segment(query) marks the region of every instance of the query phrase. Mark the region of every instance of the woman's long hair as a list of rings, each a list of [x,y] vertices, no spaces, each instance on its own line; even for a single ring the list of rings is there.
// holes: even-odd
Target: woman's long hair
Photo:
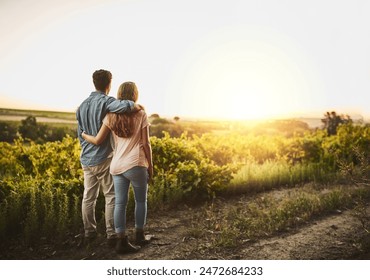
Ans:
[[[127,138],[131,137],[133,133],[134,129],[134,117],[135,113],[127,112],[129,113],[113,114],[111,116],[111,122],[110,124],[113,131],[118,137]],[[131,82],[126,82],[121,84],[118,90],[117,95],[117,99],[124,100],[130,100],[136,102],[138,98],[138,90],[135,83]]]

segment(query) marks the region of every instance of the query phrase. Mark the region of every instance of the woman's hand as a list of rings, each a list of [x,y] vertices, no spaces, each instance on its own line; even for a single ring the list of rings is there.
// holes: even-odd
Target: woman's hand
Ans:
[[[88,142],[95,145],[99,145],[105,140],[107,136],[110,132],[110,130],[104,123],[96,136],[94,136],[87,134],[83,131],[81,134],[82,137]]]

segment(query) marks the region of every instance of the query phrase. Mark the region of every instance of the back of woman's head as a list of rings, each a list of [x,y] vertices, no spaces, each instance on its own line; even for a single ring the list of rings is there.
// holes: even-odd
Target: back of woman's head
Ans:
[[[133,133],[134,129],[134,117],[135,113],[123,113],[121,114],[113,114],[111,126],[113,131],[118,137],[127,138],[131,137]],[[138,98],[138,90],[134,82],[124,82],[119,88],[117,94],[117,99],[122,100],[130,100],[136,102]]]
[[[117,99],[124,100],[130,100],[136,102],[138,98],[138,90],[136,84],[133,82],[123,82],[125,83],[121,84],[118,90],[117,95]]]

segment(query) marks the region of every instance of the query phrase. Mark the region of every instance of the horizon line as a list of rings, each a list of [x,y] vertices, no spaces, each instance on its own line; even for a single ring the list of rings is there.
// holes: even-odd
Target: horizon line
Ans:
[[[340,114],[338,115],[349,115],[352,119],[357,120],[362,119],[365,121],[370,121],[370,113],[368,116],[357,112],[347,113],[342,113],[332,109],[324,111],[320,113],[314,111],[310,112],[291,113],[265,117],[247,118],[236,118],[228,117],[222,118],[218,117],[196,116],[183,116],[176,114],[171,116],[166,114],[152,113],[147,115],[157,114],[161,117],[166,118],[171,118],[178,117],[184,119],[200,120],[217,121],[264,121],[273,120],[296,119],[318,119],[323,118],[326,112],[335,112]],[[0,110],[30,111],[41,112],[71,113],[75,113],[75,110],[67,110],[53,109],[51,108],[47,109],[37,108],[39,109],[31,108],[16,108],[8,106],[3,106],[5,107],[0,107]]]

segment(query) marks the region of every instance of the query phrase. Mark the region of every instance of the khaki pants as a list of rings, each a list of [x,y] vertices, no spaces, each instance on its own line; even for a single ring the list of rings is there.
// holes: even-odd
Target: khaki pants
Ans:
[[[111,159],[109,157],[106,161],[96,166],[82,166],[84,173],[84,190],[82,204],[82,217],[84,225],[85,237],[96,233],[96,226],[97,226],[95,214],[95,208],[100,189],[100,187],[105,197],[105,217],[107,238],[112,238],[115,234],[113,222],[113,217],[115,202],[115,198],[113,180],[109,170]]]

